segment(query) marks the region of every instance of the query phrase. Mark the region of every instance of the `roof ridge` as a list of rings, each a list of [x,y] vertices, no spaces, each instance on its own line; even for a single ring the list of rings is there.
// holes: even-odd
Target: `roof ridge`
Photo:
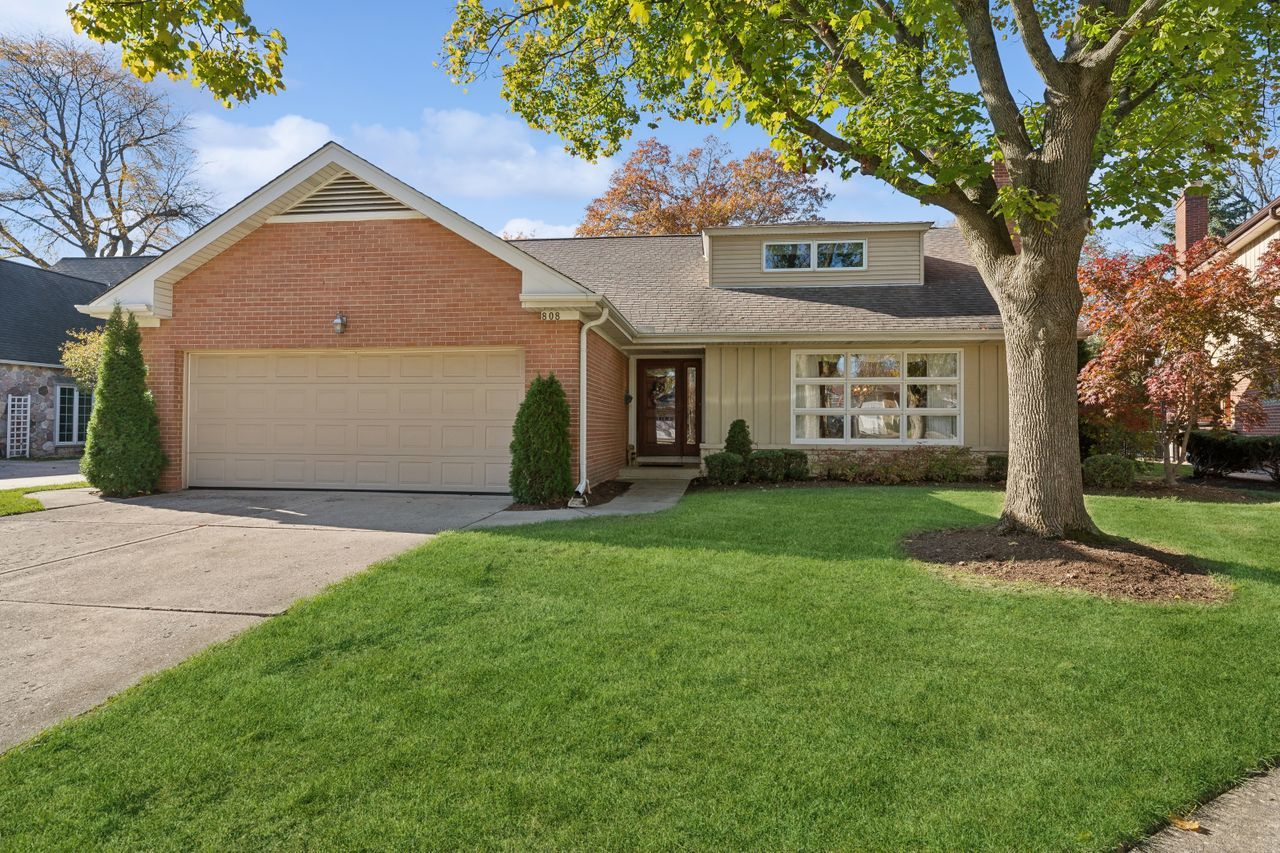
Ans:
[[[0,262],[7,263],[20,268],[34,271],[38,273],[57,276],[74,282],[90,284],[103,289],[109,286],[101,282],[72,275],[51,269],[31,264],[24,264],[7,258],[5,259],[0,259]]]

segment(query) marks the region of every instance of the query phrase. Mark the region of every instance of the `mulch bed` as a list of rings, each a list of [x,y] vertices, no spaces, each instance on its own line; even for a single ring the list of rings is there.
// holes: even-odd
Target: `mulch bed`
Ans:
[[[1230,591],[1217,583],[1188,557],[1122,540],[1106,539],[1093,544],[1064,540],[1050,540],[1028,535],[999,535],[993,526],[922,532],[903,539],[904,550],[919,560],[951,567],[959,572],[1007,581],[1028,581],[1052,587],[1076,589],[1100,596],[1147,602],[1221,602],[1230,598]]]
[[[632,483],[614,480],[592,486],[588,499],[588,506],[594,508],[608,503],[626,491]],[[565,508],[568,502],[561,501],[547,504],[528,504],[514,503],[505,508],[509,511],[539,511]]]

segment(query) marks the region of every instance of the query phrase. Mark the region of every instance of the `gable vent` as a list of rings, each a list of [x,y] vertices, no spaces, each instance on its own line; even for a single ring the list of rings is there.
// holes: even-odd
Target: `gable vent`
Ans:
[[[337,215],[347,214],[354,215],[368,213],[411,213],[413,209],[357,177],[349,174],[343,174],[324,185],[283,213],[282,217],[324,214]]]

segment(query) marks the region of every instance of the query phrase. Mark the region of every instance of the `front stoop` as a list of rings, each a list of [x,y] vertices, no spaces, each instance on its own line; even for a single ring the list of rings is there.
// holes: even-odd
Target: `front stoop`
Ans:
[[[618,481],[635,482],[651,480],[675,480],[687,482],[702,476],[701,465],[675,465],[671,466],[653,465],[638,465],[626,467],[620,470],[616,478]]]

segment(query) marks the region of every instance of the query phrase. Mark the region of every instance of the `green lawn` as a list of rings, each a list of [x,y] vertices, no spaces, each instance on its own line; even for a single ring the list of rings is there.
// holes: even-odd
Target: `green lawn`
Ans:
[[[83,488],[87,486],[86,482],[81,481],[76,483],[34,486],[12,489],[0,490],[0,517],[44,510],[43,506],[37,499],[25,497],[29,493],[41,491],[77,488]]]
[[[82,848],[799,848],[1110,849],[1280,751],[1280,504],[1206,504],[1099,496],[1090,505],[1105,530],[1201,555],[1237,589],[1233,601],[1217,607],[1129,604],[1052,591],[952,581],[900,555],[896,542],[907,530],[988,522],[997,510],[1000,494],[982,489],[865,488],[697,493],[669,513],[442,536],[140,686],[0,759],[0,846]]]

